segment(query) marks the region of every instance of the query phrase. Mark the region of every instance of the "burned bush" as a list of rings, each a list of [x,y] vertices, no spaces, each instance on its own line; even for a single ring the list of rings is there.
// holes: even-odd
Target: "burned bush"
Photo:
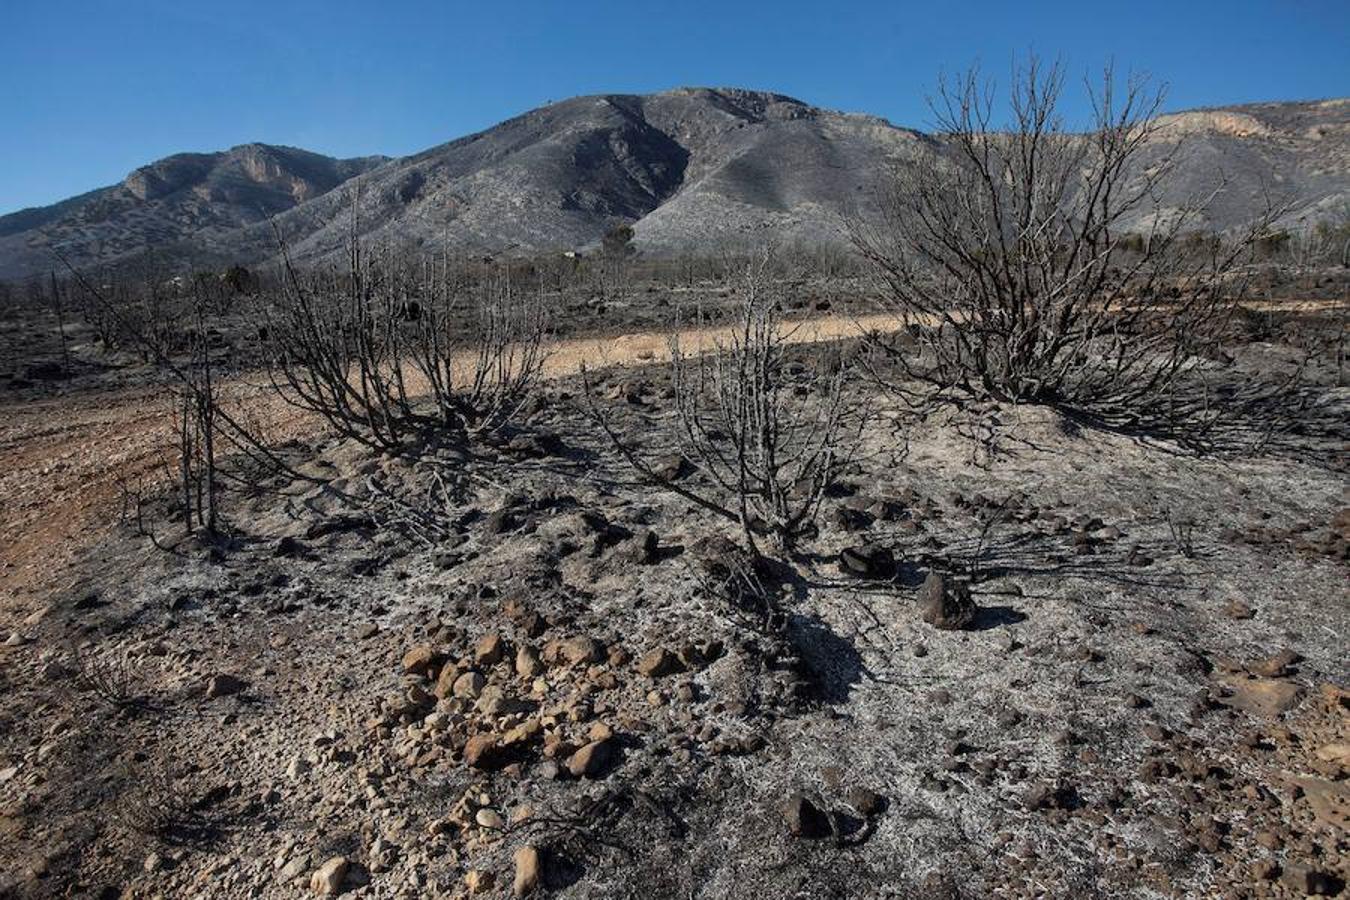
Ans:
[[[1205,378],[1219,356],[1215,350],[1241,289],[1236,273],[1268,230],[1273,210],[1237,233],[1204,236],[1196,231],[1215,192],[1178,201],[1172,179],[1185,148],[1159,117],[1164,94],[1134,77],[1121,89],[1109,68],[1090,98],[1094,121],[1085,133],[1070,132],[1059,114],[1064,75],[1058,64],[1045,68],[1033,58],[1015,76],[1007,101],[1013,117],[1006,125],[994,121],[994,88],[975,70],[941,85],[933,109],[939,128],[940,153],[931,166],[898,166],[875,205],[874,216],[856,218],[851,225],[852,242],[879,280],[885,300],[913,330],[914,348],[878,334],[874,344],[899,367],[893,386],[914,386],[923,400],[973,398],[1048,404],[1120,424],[1154,416],[1203,422],[1213,413]]]
[[[320,415],[339,433],[381,450],[399,450],[432,430],[461,442],[471,434],[498,429],[515,415],[539,377],[546,354],[547,319],[538,297],[517,288],[507,270],[474,275],[443,258],[408,266],[389,252],[370,256],[353,243],[345,270],[301,275],[288,261],[283,289],[270,308],[267,335],[272,352],[272,383],[289,403]]]
[[[837,351],[814,366],[788,359],[793,328],[782,321],[780,292],[771,276],[772,254],[764,253],[744,266],[737,287],[740,304],[735,324],[707,347],[687,349],[676,331],[669,341],[674,406],[670,434],[681,456],[699,475],[686,481],[671,477],[670,462],[651,459],[622,435],[596,401],[592,382],[586,380],[590,411],[615,447],[644,479],[738,524],[750,548],[758,554],[758,538],[767,536],[781,550],[789,550],[810,531],[827,488],[856,451],[864,415],[845,398],[844,387],[851,368]]]

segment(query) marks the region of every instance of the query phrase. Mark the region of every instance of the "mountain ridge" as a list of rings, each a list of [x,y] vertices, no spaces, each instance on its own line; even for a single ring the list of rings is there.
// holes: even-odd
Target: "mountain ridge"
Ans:
[[[689,87],[648,94],[596,94],[560,100],[408,156],[337,159],[297,148],[252,143],[208,154],[176,154],[134,169],[122,182],[52,204],[0,216],[0,279],[24,278],[48,269],[57,249],[78,267],[114,263],[154,249],[197,265],[264,262],[276,256],[275,228],[281,230],[295,259],[316,262],[340,252],[354,225],[366,239],[414,247],[527,254],[592,247],[613,224],[632,223],[640,249],[655,254],[705,250],[764,237],[799,242],[839,242],[844,215],[868,205],[890,165],[919,164],[941,148],[940,139],[872,115],[828,110],[777,92]],[[1297,203],[1296,216],[1328,217],[1350,206],[1350,97],[1314,101],[1266,102],[1165,113],[1165,140],[1186,139],[1193,149],[1177,191],[1220,191],[1207,225],[1221,230],[1254,215],[1260,195],[1275,186]]]

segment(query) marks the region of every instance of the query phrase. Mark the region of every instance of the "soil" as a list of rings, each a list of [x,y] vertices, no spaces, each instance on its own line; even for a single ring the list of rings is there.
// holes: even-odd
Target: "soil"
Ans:
[[[163,388],[121,365],[51,384],[8,389],[0,418],[0,896],[351,897],[502,896],[617,897],[1336,896],[1349,878],[1350,675],[1345,636],[1350,628],[1350,493],[1344,466],[1350,393],[1322,371],[1316,410],[1332,426],[1295,431],[1251,454],[1199,455],[1165,439],[1091,427],[1048,409],[990,404],[906,420],[898,401],[860,379],[848,396],[873,413],[852,462],[829,490],[814,537],[761,572],[734,550],[735,527],[673,494],[642,485],[589,418],[576,371],[585,362],[617,429],[656,457],[673,451],[665,336],[651,328],[635,334],[561,338],[540,397],[518,430],[465,454],[432,446],[414,458],[380,455],[331,435],[242,376],[229,388],[298,470],[323,484],[273,474],[229,496],[226,540],[183,539],[157,499],[146,508],[157,544],[118,519],[119,481],[158,472]],[[827,340],[857,334],[853,315],[814,319],[796,333],[808,364]],[[1296,348],[1262,338],[1231,348],[1245,365],[1288,366]],[[733,573],[750,567],[765,607],[749,607]],[[933,615],[934,579],[965,588]]]

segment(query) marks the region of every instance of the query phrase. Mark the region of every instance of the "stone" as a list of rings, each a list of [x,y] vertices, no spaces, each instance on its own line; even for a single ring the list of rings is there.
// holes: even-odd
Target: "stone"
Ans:
[[[683,666],[678,658],[664,647],[659,647],[646,652],[637,662],[636,667],[639,673],[648,677],[655,678],[676,673],[683,670]]]
[[[567,769],[575,777],[595,778],[604,773],[613,758],[613,743],[609,740],[595,740],[585,745],[575,752],[567,761]]]
[[[207,700],[236,694],[242,691],[247,686],[245,682],[235,676],[223,673],[214,676],[208,681],[205,693]]]
[[[881,812],[885,805],[885,798],[876,792],[862,787],[855,787],[848,792],[845,799],[849,806],[862,816],[869,818]]]
[[[486,682],[482,674],[475,671],[470,671],[458,676],[452,687],[452,695],[459,698],[472,699],[479,697],[483,690]]]
[[[789,831],[794,836],[806,838],[816,838],[823,837],[832,833],[828,816],[821,810],[801,791],[791,795],[783,805],[781,810]]]
[[[454,695],[454,685],[463,673],[453,665],[442,666],[432,693],[439,699],[445,699]]]
[[[488,667],[495,664],[505,657],[506,649],[505,642],[499,633],[491,633],[482,637],[474,647],[474,659],[476,664],[481,667]]]
[[[507,710],[508,700],[502,688],[496,685],[489,685],[483,688],[474,706],[477,711],[490,718],[501,715]]]
[[[839,566],[842,573],[860,578],[874,580],[883,580],[893,577],[896,567],[892,552],[888,548],[871,545],[861,545],[843,549],[839,556]]]
[[[531,647],[521,646],[517,652],[515,660],[515,669],[519,677],[530,679],[536,678],[544,672],[544,667],[539,657]]]
[[[538,849],[528,844],[517,849],[513,855],[515,871],[512,890],[514,896],[523,897],[532,894],[543,885],[543,872],[542,855]]]
[[[508,755],[498,743],[495,737],[489,734],[480,734],[472,737],[466,742],[463,751],[463,757],[465,764],[471,767],[489,771],[503,768],[509,761]]]
[[[1023,793],[1023,802],[1026,809],[1030,811],[1035,811],[1055,809],[1070,809],[1078,804],[1078,792],[1071,786],[1055,786],[1041,782],[1032,785]]]
[[[624,542],[619,551],[621,560],[636,565],[651,565],[660,561],[659,539],[655,532],[648,528],[642,528],[631,538]]]
[[[495,887],[495,878],[491,872],[480,870],[470,870],[465,876],[465,885],[470,895],[476,895],[488,893]]]
[[[1251,667],[1252,674],[1268,678],[1276,678],[1289,674],[1292,667],[1303,659],[1299,654],[1289,649],[1286,649],[1255,664]]]
[[[277,879],[284,884],[289,884],[302,876],[309,866],[310,860],[308,854],[300,854],[286,862],[277,870]]]
[[[402,669],[405,674],[431,677],[442,659],[441,655],[428,645],[419,645],[407,651],[402,659]]]
[[[978,608],[971,596],[967,585],[948,579],[936,572],[929,572],[920,589],[918,598],[922,620],[940,630],[960,630],[969,628],[974,622]]]
[[[543,733],[543,728],[538,719],[531,718],[524,721],[507,731],[504,735],[501,742],[504,747],[521,747],[528,746],[538,741]]]
[[[576,636],[563,641],[559,649],[562,658],[571,665],[578,665],[598,662],[604,658],[604,648],[598,641],[588,636]]]
[[[481,827],[490,829],[499,830],[503,829],[505,825],[504,821],[500,815],[495,811],[486,807],[478,810],[475,816],[475,822]]]
[[[1229,677],[1224,679],[1224,683],[1232,690],[1232,696],[1223,700],[1227,705],[1261,717],[1273,718],[1294,708],[1303,697],[1303,689],[1296,684],[1278,679],[1245,679]]]
[[[326,861],[311,875],[310,884],[311,892],[323,896],[334,896],[338,894],[346,877],[349,867],[349,861],[343,856],[336,856]]]

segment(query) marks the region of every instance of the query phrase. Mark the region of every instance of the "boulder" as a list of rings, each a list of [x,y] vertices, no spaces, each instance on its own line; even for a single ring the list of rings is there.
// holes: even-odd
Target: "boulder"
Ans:
[[[463,673],[453,665],[448,664],[442,667],[432,692],[438,699],[445,699],[453,696],[454,685]]]
[[[515,659],[515,669],[518,676],[528,679],[533,679],[544,673],[544,667],[539,657],[532,648],[522,645],[517,651]]]
[[[782,806],[781,812],[792,835],[805,838],[820,838],[833,833],[828,816],[821,810],[801,791],[791,795]]]
[[[486,682],[482,674],[476,671],[469,671],[457,677],[452,687],[452,695],[459,698],[472,699],[479,697],[483,690]]]
[[[420,645],[409,649],[402,659],[402,669],[405,674],[416,675],[431,677],[442,660],[442,656],[429,645]]]
[[[603,646],[593,638],[585,635],[570,638],[562,642],[559,648],[560,657],[572,665],[578,665],[599,662],[605,655]]]
[[[884,580],[892,577],[895,573],[896,565],[892,552],[887,548],[869,544],[845,548],[839,554],[839,566],[842,573],[854,577],[872,580]]]
[[[495,664],[505,657],[506,649],[505,642],[499,633],[490,633],[482,637],[474,647],[474,662],[481,667],[487,667]]]
[[[920,588],[918,600],[923,621],[941,630],[965,630],[973,625],[978,608],[970,595],[968,586],[963,583],[953,581],[935,572],[930,572]]]
[[[494,736],[489,734],[480,734],[472,737],[464,744],[463,757],[465,764],[473,768],[489,771],[501,769],[509,763],[509,753],[499,744]]]
[[[532,894],[542,886],[543,880],[542,855],[538,849],[527,844],[517,849],[513,856],[515,871],[512,889],[514,897],[522,897]]]
[[[664,647],[656,647],[644,654],[637,662],[636,667],[639,673],[647,677],[656,678],[676,673],[682,671],[684,667],[679,658]]]
[[[245,682],[233,675],[221,673],[214,676],[208,681],[205,692],[206,699],[213,699],[239,693],[247,686]]]
[[[610,740],[594,740],[578,750],[568,759],[567,764],[568,771],[575,777],[595,778],[604,773],[609,766],[613,756],[613,746]]]
[[[346,877],[349,867],[349,861],[344,856],[336,856],[326,861],[311,875],[310,888],[313,893],[322,896],[334,896],[338,894]]]

